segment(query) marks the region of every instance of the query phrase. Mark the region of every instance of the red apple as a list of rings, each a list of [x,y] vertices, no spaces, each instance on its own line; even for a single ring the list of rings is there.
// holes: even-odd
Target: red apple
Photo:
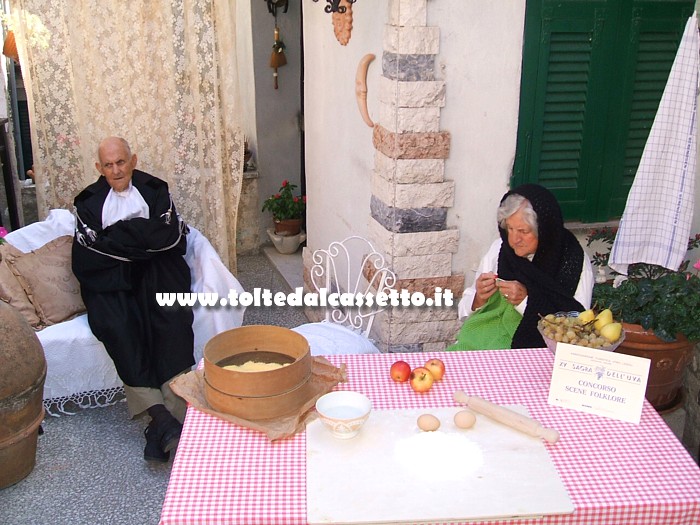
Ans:
[[[440,381],[445,373],[445,366],[443,361],[437,358],[434,358],[427,361],[424,366],[426,368],[431,372],[435,381]]]
[[[410,384],[413,390],[417,392],[427,392],[433,384],[434,380],[433,376],[427,368],[423,367],[416,367],[411,373],[409,379]]]
[[[408,380],[411,373],[411,368],[409,364],[404,361],[400,360],[392,364],[390,371],[390,375],[392,379],[396,382],[405,382]]]

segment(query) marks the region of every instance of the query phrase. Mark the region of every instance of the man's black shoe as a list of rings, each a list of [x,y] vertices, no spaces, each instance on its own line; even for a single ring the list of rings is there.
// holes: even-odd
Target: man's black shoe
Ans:
[[[146,445],[144,451],[144,459],[148,461],[167,462],[170,457],[170,451],[164,451],[161,447],[159,435],[155,426],[151,424],[149,424],[144,432],[146,439]]]
[[[162,423],[158,426],[158,433],[160,437],[160,446],[163,451],[168,453],[177,448],[182,430],[182,424],[173,417],[171,415],[166,422]]]

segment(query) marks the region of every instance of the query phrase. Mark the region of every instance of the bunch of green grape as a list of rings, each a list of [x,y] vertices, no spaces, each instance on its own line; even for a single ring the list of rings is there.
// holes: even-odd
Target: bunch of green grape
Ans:
[[[569,316],[558,316],[554,314],[548,314],[540,319],[538,324],[543,336],[558,342],[562,342],[585,347],[598,348],[609,346],[611,343],[596,330],[594,326],[594,322],[582,323],[577,317]]]

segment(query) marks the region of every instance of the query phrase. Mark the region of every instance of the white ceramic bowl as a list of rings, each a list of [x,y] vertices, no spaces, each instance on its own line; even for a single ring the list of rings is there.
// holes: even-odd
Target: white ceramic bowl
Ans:
[[[337,438],[348,439],[357,435],[368,418],[371,411],[371,401],[363,394],[351,391],[335,391],[326,394],[318,399],[315,406],[320,419],[328,430]]]
[[[545,336],[541,327],[542,322],[541,319],[538,323],[537,328],[545,342],[548,348],[552,353],[556,353],[557,341],[554,340]],[[625,332],[623,330],[619,339],[615,343],[597,348],[599,350],[608,351],[612,352],[625,340]],[[557,317],[578,317],[579,312],[574,311],[570,312],[558,312],[554,314]]]

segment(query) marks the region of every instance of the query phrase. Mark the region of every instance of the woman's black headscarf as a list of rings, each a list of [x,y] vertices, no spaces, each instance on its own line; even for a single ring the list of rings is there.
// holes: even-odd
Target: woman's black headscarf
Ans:
[[[537,348],[546,346],[537,329],[538,316],[561,311],[583,311],[584,307],[573,297],[579,281],[583,265],[584,253],[580,243],[571,232],[564,227],[561,209],[554,195],[544,187],[534,184],[525,184],[510,191],[503,196],[501,202],[511,194],[521,195],[529,201],[537,214],[538,228],[538,247],[532,261],[516,255],[508,243],[507,231],[499,226],[499,231],[503,241],[498,261],[498,276],[506,280],[518,280],[528,289],[528,302],[521,322],[513,337],[511,348]]]

